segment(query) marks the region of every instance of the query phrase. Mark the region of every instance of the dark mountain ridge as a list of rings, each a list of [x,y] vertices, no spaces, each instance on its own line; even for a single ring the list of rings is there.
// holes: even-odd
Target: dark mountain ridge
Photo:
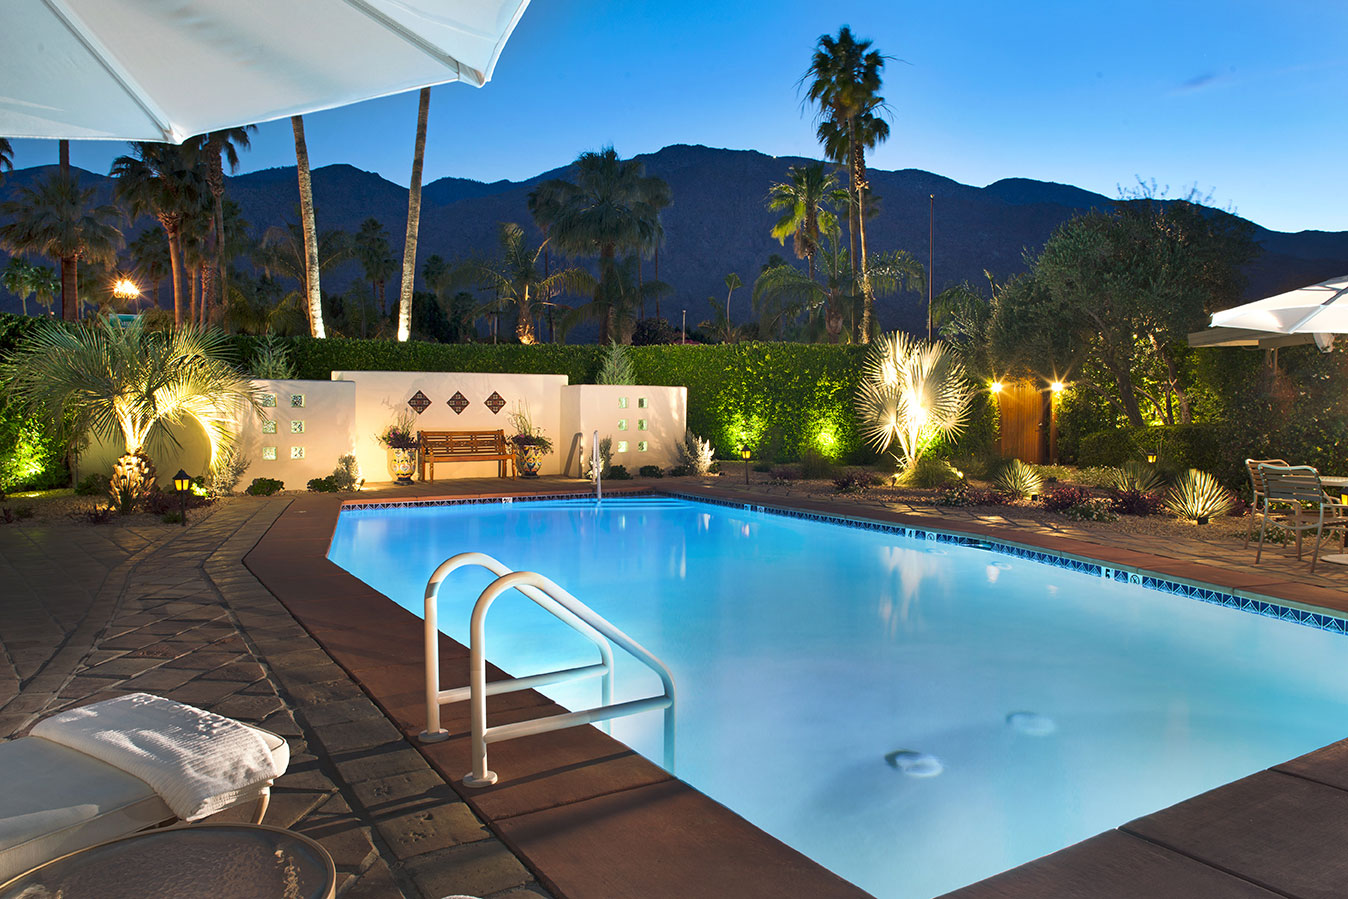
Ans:
[[[708,316],[707,297],[725,298],[724,275],[737,272],[747,286],[734,295],[733,318],[749,319],[751,284],[771,254],[792,258],[789,242],[785,248],[768,234],[774,217],[763,202],[771,183],[785,180],[787,168],[813,161],[799,157],[774,157],[759,152],[676,145],[639,157],[647,171],[668,181],[675,201],[664,213],[666,241],[659,258],[659,276],[675,289],[662,304],[661,313],[675,323],[685,308],[691,324]],[[912,169],[897,171],[871,170],[870,177],[880,210],[867,229],[871,252],[903,248],[926,263],[929,204],[934,210],[934,289],[938,291],[964,280],[983,286],[985,269],[1000,279],[1024,270],[1024,254],[1037,252],[1059,224],[1086,209],[1111,207],[1112,199],[1069,185],[1018,178],[1003,179],[980,189],[928,172]],[[514,221],[538,238],[527,210],[527,194],[543,179],[566,176],[567,165],[525,180],[487,183],[448,176],[424,186],[419,259],[438,254],[449,260],[495,252],[499,222]],[[350,165],[338,164],[314,170],[313,181],[319,228],[355,232],[366,218],[375,217],[387,228],[395,257],[400,258],[406,219],[407,188]],[[1348,273],[1348,232],[1275,232],[1256,226],[1255,235],[1265,252],[1247,268],[1249,299]],[[268,169],[229,178],[227,189],[257,236],[272,225],[296,221],[298,202],[294,167]],[[917,328],[925,321],[924,298],[904,293],[877,301],[883,326]],[[350,262],[324,277],[325,291],[342,291],[362,275],[359,266]],[[30,184],[44,166],[10,172],[0,190],[5,200],[17,186]],[[82,180],[97,188],[101,202],[112,199],[107,176],[82,172]],[[128,239],[153,223],[145,217],[128,230]],[[4,308],[17,310],[17,300],[2,293]],[[646,271],[653,275],[654,261],[646,262]]]

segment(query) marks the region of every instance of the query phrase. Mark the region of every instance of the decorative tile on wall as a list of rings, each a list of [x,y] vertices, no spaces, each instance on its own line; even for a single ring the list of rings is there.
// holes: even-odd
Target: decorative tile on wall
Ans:
[[[628,451],[628,441],[618,441],[615,452],[620,453],[624,453]]]
[[[273,461],[277,459],[277,446],[262,446],[262,459],[268,461]]]
[[[628,408],[628,397],[619,397],[618,402],[618,406],[620,409],[624,409]]]
[[[266,408],[273,408],[277,406],[277,398],[275,394],[268,393],[264,393],[259,396],[259,406]]]
[[[303,420],[292,420],[290,423],[290,432],[293,434],[302,434],[305,430],[305,424]]]
[[[418,390],[408,401],[408,405],[419,415],[425,411],[431,404],[431,402],[422,391]]]
[[[648,408],[648,402],[647,398],[642,397],[637,399],[638,408]]]
[[[637,444],[637,452],[646,452],[648,449],[648,441],[639,441]]]
[[[277,421],[270,419],[263,419],[261,427],[262,434],[277,434]]]
[[[501,409],[506,405],[506,401],[495,390],[484,402],[487,407],[491,410],[493,414],[498,414]]]
[[[628,429],[628,423],[627,419],[619,419],[617,425],[619,431],[624,431]]]
[[[305,404],[305,398],[303,394],[293,394],[290,399],[290,405],[294,408],[303,408]]]
[[[470,401],[460,392],[456,391],[453,395],[447,402],[450,407],[456,414],[460,414],[470,405]]]
[[[305,448],[301,446],[291,446],[290,458],[293,460],[303,459],[305,456]]]
[[[638,419],[637,426],[638,430],[644,431],[648,430],[648,419]]]

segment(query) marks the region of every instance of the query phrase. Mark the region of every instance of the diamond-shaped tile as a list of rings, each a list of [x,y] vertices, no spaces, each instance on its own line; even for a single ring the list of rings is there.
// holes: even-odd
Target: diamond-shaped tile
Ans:
[[[415,410],[418,415],[422,413],[431,405],[431,401],[426,397],[424,393],[419,390],[408,400],[408,405]]]
[[[496,415],[506,405],[506,401],[496,392],[493,392],[484,402],[487,407]]]
[[[470,401],[460,392],[456,391],[452,397],[446,402],[456,414],[461,414],[468,405],[470,405]]]

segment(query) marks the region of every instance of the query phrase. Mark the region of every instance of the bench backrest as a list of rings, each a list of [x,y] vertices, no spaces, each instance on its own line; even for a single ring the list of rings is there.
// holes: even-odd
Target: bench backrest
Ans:
[[[489,453],[504,453],[508,452],[503,430],[492,431],[420,431],[420,447],[424,454],[436,456],[471,455]]]

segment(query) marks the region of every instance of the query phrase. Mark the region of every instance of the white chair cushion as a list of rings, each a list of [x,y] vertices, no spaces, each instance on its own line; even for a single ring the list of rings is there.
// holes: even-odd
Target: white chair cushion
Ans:
[[[145,782],[95,758],[44,739],[32,736],[0,743],[0,883],[62,855],[174,819],[174,813]],[[289,749],[285,739],[255,727],[283,770],[289,762]]]

